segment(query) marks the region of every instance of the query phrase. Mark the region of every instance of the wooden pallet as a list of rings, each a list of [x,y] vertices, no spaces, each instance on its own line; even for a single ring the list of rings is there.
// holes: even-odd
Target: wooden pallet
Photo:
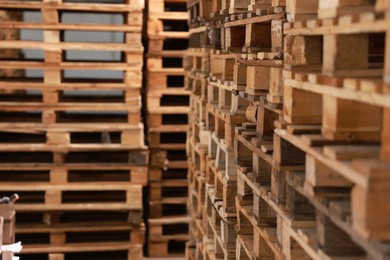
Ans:
[[[166,198],[161,198],[160,200],[154,201],[149,201],[149,219],[159,218],[172,216],[177,215],[183,215],[187,214],[187,199],[186,197],[182,197],[174,198],[168,197]]]
[[[249,54],[247,55],[242,55],[242,58],[238,60],[234,66],[234,83],[235,89],[245,92],[249,96],[260,99],[266,97],[267,101],[276,107],[283,102],[283,88],[282,73],[283,69],[282,67],[281,52],[259,52],[254,56]]]
[[[152,201],[156,200],[159,201],[166,198],[167,199],[172,198],[185,198],[187,197],[188,189],[188,181],[186,180],[182,180],[178,179],[180,180],[167,180],[159,182],[151,182],[149,185],[149,200]]]
[[[224,30],[222,41],[223,39],[222,49],[229,52],[240,52],[251,53],[267,51],[279,51],[283,48],[282,41],[282,20],[285,16],[284,12],[280,13],[275,13],[267,11],[261,11],[253,15],[253,13],[235,15],[225,18],[225,22],[223,25]]]
[[[176,125],[180,128],[184,126],[188,125],[188,112],[183,112],[179,110],[180,111],[175,111],[171,112],[167,111],[162,111],[159,113],[148,114],[147,117],[147,124],[149,128],[158,129],[164,128],[168,129],[171,128],[175,128]],[[184,110],[188,111],[188,107]]]
[[[35,164],[37,168],[42,167],[55,166],[54,164],[66,166],[72,166],[89,165],[94,166],[98,165],[125,166],[140,166],[148,164],[148,152],[143,149],[138,150],[134,149],[122,148],[118,145],[113,148],[101,145],[92,145],[87,148],[72,147],[65,149],[56,150],[51,147],[47,147],[44,145],[36,145],[26,150],[26,146],[20,145],[11,150],[7,147],[4,147],[4,151],[0,152],[1,156],[0,164],[3,166],[9,166],[16,167],[18,164],[22,167],[31,167]]]
[[[177,88],[168,88],[166,89],[156,90],[152,90],[148,91],[147,96],[147,111],[152,114],[167,113],[172,113],[184,114],[189,112],[189,91],[181,88],[175,89]]]
[[[234,127],[242,123],[246,118],[244,111],[239,111],[241,112],[237,114],[233,113],[228,109],[219,109],[215,104],[211,104],[207,103],[207,112],[208,112],[206,120],[206,129],[212,131],[217,138],[224,138],[225,142],[226,142],[227,146],[232,147],[234,142]]]
[[[182,13],[182,12],[186,11],[186,1],[182,0],[150,0],[149,3],[149,13],[151,16],[156,15],[167,13],[171,14],[173,16],[178,12]]]
[[[105,247],[107,251],[114,250],[125,249],[137,245],[141,245],[144,243],[145,231],[145,227],[133,228],[127,225],[118,225],[106,223],[100,226],[92,225],[88,226],[66,225],[53,225],[49,226],[39,225],[19,225],[16,230],[17,238],[23,241],[23,253],[29,254],[52,253],[62,253],[90,251],[100,251],[96,248]],[[95,249],[91,248],[95,242]]]
[[[210,69],[210,56],[208,51],[204,48],[190,48],[185,52],[184,64],[183,66],[187,72],[188,71],[195,73],[197,72],[202,73],[207,75]]]
[[[206,184],[206,199],[204,220],[205,234],[204,238],[208,238],[202,242],[204,242],[204,254],[210,254],[210,257],[229,259],[235,259],[235,253],[234,255],[235,246],[236,232],[234,227],[236,223],[236,218],[235,213],[229,213],[225,212],[222,206],[222,201],[215,196],[215,191],[213,185]],[[207,244],[211,242],[212,248],[212,252],[209,252]]]
[[[240,233],[237,237],[237,242],[236,259],[258,259],[264,257],[269,257],[277,259],[281,259],[281,249],[278,243],[276,231],[276,214],[268,209],[264,208],[266,203],[245,206],[246,202],[236,199],[237,213],[237,220],[239,232]],[[260,218],[256,218],[256,209],[262,211]]]
[[[157,167],[149,167],[148,174],[148,180],[152,182],[160,182],[164,180],[177,179],[186,179],[187,177],[187,166],[185,165],[181,167],[179,166],[175,168],[167,168],[165,169]]]
[[[171,88],[174,89],[179,89],[184,87],[184,70],[181,68],[163,68],[165,69],[159,68],[161,69],[158,68],[154,69],[149,69],[147,75],[148,82],[148,86],[147,87],[149,91],[158,90],[162,90]]]
[[[209,80],[207,86],[208,90],[207,91],[207,97],[208,105],[214,105],[218,110],[225,111],[229,111],[230,114],[237,116],[244,114],[246,109],[249,104],[249,102],[241,97],[242,96],[237,95],[236,86],[231,82],[227,83],[226,80],[223,84],[220,80],[215,81],[213,80]]]
[[[6,146],[13,146],[17,147],[18,145],[25,146],[27,151],[31,145],[45,145],[45,147],[53,147],[54,150],[59,150],[62,146],[65,150],[68,147],[77,146],[81,148],[85,145],[87,147],[93,144],[109,145],[121,144],[125,147],[144,148],[144,130],[142,124],[132,126],[125,124],[105,124],[99,123],[95,124],[91,123],[79,124],[66,124],[68,123],[47,125],[32,123],[27,123],[21,122],[19,123],[0,123],[1,138],[0,143]]]
[[[86,245],[83,249],[75,248],[82,252],[71,252],[75,247],[65,248],[64,252],[65,250],[70,252],[61,253],[37,254],[23,254],[23,259],[29,259],[33,260],[38,258],[44,260],[53,260],[76,259],[120,259],[135,260],[139,260],[143,259],[143,244],[133,245],[108,245],[106,246],[102,245],[101,247],[97,248],[92,245]]]
[[[188,127],[184,125],[182,126],[177,126],[169,127],[165,126],[156,128],[151,128],[148,133],[149,147],[152,149],[163,149],[167,150],[184,149],[186,148],[186,139],[187,135],[186,132]]]
[[[189,22],[190,26],[195,26],[202,22],[202,19],[209,18],[210,18],[212,6],[212,1],[208,0],[190,0],[192,1],[187,1],[187,8],[189,15]]]
[[[0,13],[0,22],[17,21],[21,21],[22,19],[22,13],[20,12],[15,11],[11,12],[3,10],[1,10]],[[2,30],[0,33],[0,38],[5,41],[9,41],[21,39],[17,31],[16,30],[10,31]],[[16,59],[20,58],[22,54],[20,51],[16,50],[9,50],[1,49],[0,52],[0,56],[6,59]],[[0,69],[0,77],[18,77],[22,75],[24,71],[18,70],[6,70]]]
[[[20,165],[11,165],[3,164],[0,173],[0,183],[3,184],[15,185],[15,186],[28,184],[32,182],[44,185],[53,184],[74,184],[93,183],[94,185],[107,184],[123,184],[146,185],[147,179],[147,166],[139,166],[107,164],[96,165],[90,164],[66,165],[36,165],[26,166]]]
[[[79,210],[83,211],[104,210],[142,210],[142,186],[138,185],[118,184],[102,184],[98,186],[94,184],[72,184],[71,186],[63,184],[41,184],[37,183],[29,184],[24,183],[16,185],[16,182],[12,186],[5,184],[1,185],[1,190],[5,192],[10,192],[17,191],[21,197],[20,203],[16,207],[16,211],[72,211]]]
[[[174,217],[155,219],[148,219],[149,231],[148,229],[149,240],[147,245],[148,251],[148,255],[151,257],[163,257],[170,256],[181,255],[185,252],[185,248],[186,240],[188,240],[188,229],[189,217],[185,216],[181,217]]]
[[[204,209],[205,199],[205,188],[206,178],[199,172],[196,171],[188,173],[194,176],[191,176],[191,183],[189,184],[188,191],[189,195],[188,196],[188,205],[189,211],[192,217],[192,224],[195,225],[196,221],[199,221],[202,217]],[[189,169],[190,172],[193,169]]]
[[[370,11],[374,9],[375,3],[376,2],[364,1],[360,1],[353,3],[346,3],[338,1],[327,1],[322,0],[318,1],[318,17],[321,18],[331,18],[340,16],[344,14],[350,14],[359,13],[363,11]]]
[[[303,1],[297,0],[294,0],[290,1],[286,1],[286,5],[287,21],[290,22],[299,21],[303,21],[311,19],[315,19],[317,16],[318,9],[319,5],[319,1],[317,0]]]
[[[155,151],[151,151],[150,166],[157,167],[164,169],[182,169],[187,167],[187,161],[186,154],[185,150],[159,150]]]

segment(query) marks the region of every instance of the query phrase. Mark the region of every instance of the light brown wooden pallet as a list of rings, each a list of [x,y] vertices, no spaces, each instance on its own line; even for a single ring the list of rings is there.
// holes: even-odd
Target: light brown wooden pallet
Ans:
[[[53,227],[67,227],[70,229],[73,227],[86,227],[98,229],[100,226],[103,231],[105,227],[116,226],[125,226],[135,228],[139,228],[144,226],[143,214],[143,210],[128,210],[120,211],[113,209],[115,210],[109,210],[101,211],[97,210],[85,211],[76,210],[70,211],[18,211],[18,227],[35,226],[44,226],[48,228]]]
[[[186,51],[184,61],[184,67],[186,71],[197,72],[205,73],[206,75],[209,71],[210,67],[210,58],[209,53],[207,49],[197,48],[190,48]]]
[[[38,147],[38,149],[29,149],[29,151],[22,149],[18,151],[6,151],[1,153],[1,163],[2,167],[9,167],[30,169],[34,167],[34,165],[39,169],[59,165],[75,167],[86,167],[111,166],[115,167],[134,166],[142,166],[147,165],[149,160],[147,151],[142,149],[140,150],[126,150],[118,149],[118,146],[113,149],[107,149],[107,147],[101,146],[92,146],[87,149],[82,149],[76,148],[74,151],[62,149],[59,151],[52,151],[52,147]]]
[[[147,166],[133,166],[109,164],[93,165],[88,165],[88,164],[76,166],[68,165],[63,165],[41,166],[31,167],[20,165],[8,165],[2,164],[0,173],[1,177],[0,183],[2,184],[7,183],[12,186],[13,185],[17,186],[31,183],[32,180],[36,185],[60,184],[73,184],[94,183],[95,185],[114,184],[123,184],[146,185],[147,179]]]
[[[22,198],[16,207],[16,211],[73,211],[78,210],[82,211],[119,210],[142,210],[142,185],[116,184],[102,184],[98,186],[94,184],[72,184],[71,186],[66,184],[52,184],[34,183],[30,184],[22,183],[12,183],[12,185],[8,184],[1,184],[1,190],[10,192],[15,191],[19,192]],[[102,194],[104,191],[106,195]]]
[[[152,182],[157,182],[165,180],[174,179],[186,179],[187,177],[187,167],[188,166],[184,165],[183,166],[175,168],[168,168],[164,169],[157,167],[149,167],[148,174],[148,180]]]
[[[141,148],[144,146],[143,125],[141,124],[133,126],[126,124],[95,124],[91,123],[75,124],[58,124],[46,125],[34,123],[0,123],[0,131],[2,135],[0,142],[5,145],[14,144],[18,147],[18,144],[45,144],[56,149],[60,146],[73,145],[82,147],[82,144],[88,145],[93,144],[121,144],[125,146],[132,146]]]
[[[148,144],[151,149],[163,149],[167,150],[178,149],[186,149],[186,141],[188,126],[184,125],[178,125],[173,127],[169,126],[162,126],[157,128],[153,128],[149,129],[148,134]]]
[[[203,138],[195,139],[189,138],[187,142],[188,146],[187,147],[187,156],[192,164],[194,168],[194,170],[199,171],[203,173],[205,173],[207,168],[207,158],[208,148],[209,134],[206,130]]]
[[[164,169],[182,169],[187,167],[187,161],[186,154],[185,150],[157,150],[153,151],[153,149],[151,152],[150,165],[154,167],[158,167]]]
[[[188,46],[189,36],[188,37],[188,32],[161,32],[157,34],[159,35],[148,35],[149,42],[148,51],[149,53],[154,54],[160,54],[166,51],[185,51]]]
[[[169,112],[161,111],[159,114],[157,110],[154,111],[158,113],[147,114],[147,125],[152,129],[162,129],[166,127],[166,129],[173,128],[177,126],[180,128],[187,125],[188,123],[188,112],[177,111]],[[188,111],[188,108],[184,109]]]
[[[83,2],[69,3],[58,1],[47,2],[39,1],[25,1],[21,2],[13,1],[1,1],[0,5],[7,8],[20,9],[44,9],[65,10],[84,11],[107,12],[116,12],[123,13],[124,10],[131,11],[136,11],[140,12],[144,5],[143,1],[138,0],[136,1],[128,1],[123,4],[101,3],[92,3],[88,1]]]
[[[174,113],[174,111],[178,111],[178,113],[189,113],[189,91],[181,88],[165,88],[167,89],[155,90],[149,90],[147,94],[147,111],[150,113]]]
[[[188,181],[184,179],[175,179],[171,180],[164,180],[160,182],[151,182],[149,185],[149,200],[152,201],[161,201],[165,199],[169,200],[170,198],[179,200],[180,202],[182,198],[187,198],[188,188]]]
[[[260,209],[264,215],[260,217],[260,221],[254,214],[255,206],[247,205],[246,207],[245,202],[242,202],[238,199],[236,199],[238,228],[239,232],[237,239],[236,259],[258,259],[264,257],[270,257],[276,259],[282,259],[281,248],[277,241],[276,220],[276,215],[274,215],[266,209],[260,207]]]
[[[280,60],[281,54],[280,52],[258,52],[255,57],[255,59],[252,59],[250,54],[246,55],[242,55],[241,59],[237,60],[234,66],[234,88],[240,91],[245,91],[246,94],[250,96],[257,97],[265,96],[268,102],[273,106],[277,106],[283,102],[283,92],[282,69],[282,60]]]
[[[184,256],[185,252],[186,241],[172,239],[172,240],[167,241],[151,242],[147,242],[147,251],[148,251],[147,255],[150,257],[180,257]]]
[[[52,30],[57,30],[61,31],[66,30],[91,31],[105,31],[118,32],[137,33],[141,33],[141,26],[134,24],[129,25],[127,24],[123,25],[117,24],[104,25],[94,24],[76,24],[66,23],[52,24],[38,23],[15,21],[2,21],[0,24],[0,28],[9,30],[14,29],[21,29]],[[129,46],[122,50],[131,50],[135,51],[138,48],[133,48],[136,46]],[[26,47],[26,41],[20,41],[21,45],[20,47]],[[63,46],[67,46],[66,42],[62,42]],[[138,50],[142,50],[139,45]],[[40,44],[37,41],[36,44]],[[74,46],[77,43],[73,43]],[[13,46],[14,48],[19,46]],[[143,16],[137,15],[141,17]]]
[[[97,259],[111,259],[115,258],[131,260],[139,260],[143,259],[143,247],[142,243],[137,245],[132,245],[128,246],[124,245],[123,246],[119,245],[102,245],[102,249],[97,249],[92,246],[94,245],[86,245],[86,249],[83,251],[77,247],[73,247],[78,252],[72,252],[72,247],[64,248],[65,253],[60,252],[56,253],[35,254],[33,253],[23,254],[23,258],[28,260],[29,259],[33,260],[38,258],[44,260],[62,260],[70,258]]]
[[[57,49],[65,51],[66,50],[82,50],[86,51],[90,50],[113,51],[119,51],[130,54],[129,58],[137,59],[142,56],[143,50],[142,46],[136,46],[135,41],[133,46],[130,46],[126,43],[106,43],[78,42],[65,42],[61,41],[55,42],[30,41],[26,40],[6,40],[1,42],[0,46],[1,48],[16,49],[26,49],[30,48],[39,49]],[[90,30],[101,28],[97,25],[88,25],[92,28],[86,27]],[[49,25],[42,25],[42,27],[47,27],[51,29]],[[115,25],[110,26],[115,32]],[[139,33],[133,35],[135,38]],[[67,25],[63,25],[64,28],[67,28]],[[0,23],[0,27],[4,24]],[[57,26],[61,28],[61,24]],[[80,25],[76,25],[73,27],[77,27]],[[128,60],[131,62],[131,59]]]
[[[172,198],[168,197],[169,198],[161,198],[160,200],[154,201],[150,201],[149,204],[149,210],[148,215],[150,219],[158,218],[167,217],[174,215],[180,215],[187,214],[187,198],[185,197]]]
[[[86,243],[82,245],[74,245],[70,244],[66,246],[55,246],[45,247],[43,246],[31,249],[26,250],[22,253],[22,257],[26,259],[37,259],[38,256],[39,259],[58,260],[62,260],[68,257],[80,257],[82,258],[91,257],[94,259],[114,259],[111,257],[123,257],[120,259],[126,259],[130,260],[137,259],[143,259],[143,244],[136,244],[132,245],[127,242],[123,243],[112,242],[110,243],[94,243]]]
[[[161,90],[169,88],[179,88],[183,87],[184,81],[184,70],[181,68],[167,68],[161,69],[155,68],[157,69],[149,69],[147,75],[148,82],[148,86],[147,87],[149,91],[157,90]],[[176,80],[175,85],[171,85],[170,80]],[[183,80],[183,83],[179,82],[179,80]]]
[[[55,64],[48,64],[43,61],[39,62],[40,61],[0,61],[0,68],[7,69],[43,69],[64,70],[85,70],[83,69],[92,70],[96,69],[103,70],[114,70],[130,72],[136,72],[140,70],[142,65],[138,62],[130,62],[126,63],[114,62],[110,63],[106,62],[62,62]]]
[[[208,185],[212,185],[214,189],[214,193],[215,199],[220,200],[222,209],[227,213],[231,213],[236,211],[234,199],[236,194],[237,187],[237,183],[234,175],[227,178],[223,175],[227,174],[224,170],[219,168],[215,165],[216,161],[215,161],[210,158],[208,160],[208,167],[206,175],[207,183]],[[230,167],[234,167],[230,161],[231,164]]]
[[[195,73],[187,71],[186,70],[185,77],[185,89],[191,91],[193,95],[194,95],[198,96],[204,100],[206,100],[207,94],[207,74],[203,73]]]
[[[131,81],[109,81],[101,80],[96,82],[93,81],[79,80],[76,82],[68,81],[70,82],[60,82],[47,84],[43,83],[43,79],[34,80],[30,79],[28,81],[23,78],[15,78],[11,80],[7,80],[3,78],[0,82],[1,86],[6,86],[7,90],[36,89],[42,89],[44,88],[49,91],[72,90],[115,90],[134,89],[139,89],[141,85],[139,82],[143,79],[138,77],[136,80],[135,78]]]
[[[275,203],[269,199],[269,189],[266,187],[260,187],[244,175],[246,174],[238,171],[238,177],[243,179],[255,196],[259,196],[257,201],[262,201],[261,206],[255,204],[242,207],[240,212],[249,217],[251,223],[251,228],[258,220],[249,216],[253,216],[252,209],[258,212],[261,208],[260,215],[264,222],[265,217],[272,212],[274,219],[276,225],[271,233],[272,229],[265,228],[260,234],[265,241],[267,241],[269,247],[280,256],[290,259],[297,255],[303,258],[321,259],[330,257],[341,256],[342,255],[346,257],[351,256],[359,258],[361,251],[357,250],[355,245],[346,238],[344,234],[340,233],[336,236],[342,237],[345,241],[345,247],[340,256],[340,251],[336,251],[337,247],[332,247],[329,243],[329,237],[327,232],[334,232],[333,236],[341,230],[329,226],[324,230],[316,229],[316,223],[313,214],[306,215],[306,218],[302,218],[302,214],[308,205],[299,197],[295,194],[286,195],[293,201],[287,203],[287,208]],[[244,249],[240,252],[249,251],[251,239],[245,237],[246,242],[241,241],[240,244]],[[274,239],[270,239],[270,234],[275,234],[276,229],[278,233],[278,241],[275,245]],[[316,232],[318,232],[318,237],[322,239],[320,243],[322,247],[316,242]],[[241,222],[245,231],[245,222]],[[250,259],[253,259],[253,255],[249,254]],[[242,202],[246,205],[248,205],[248,202]],[[264,206],[269,207],[266,211]],[[326,225],[331,225],[328,221]],[[278,247],[280,243],[281,249]]]
[[[53,225],[49,226],[41,225],[19,225],[16,230],[17,238],[24,241],[23,249],[23,253],[52,253],[54,249],[52,248],[58,248],[58,253],[61,252],[61,247],[63,247],[63,252],[69,252],[66,248],[75,251],[82,250],[82,245],[86,245],[96,243],[97,247],[108,245],[112,245],[115,249],[115,243],[123,247],[126,246],[140,245],[144,243],[145,229],[143,224],[137,228],[132,227],[128,225],[110,225],[102,223],[102,226],[91,225],[93,226],[78,226],[73,224],[69,225]]]
[[[190,219],[186,216],[181,217],[168,217],[157,219],[148,219],[148,237],[149,239],[147,245],[148,251],[148,255],[152,257],[162,257],[179,255],[183,255],[185,251],[185,245],[188,238],[188,224]]]
[[[236,86],[230,82],[226,82],[222,83],[220,80],[214,81],[209,79],[207,86],[208,90],[207,91],[207,99],[208,103],[215,106],[221,110],[227,110],[233,115],[244,114],[247,106],[249,105],[249,102],[240,96],[236,94]]]
[[[207,245],[209,238],[212,244],[213,252],[209,252],[210,255],[216,258],[233,259],[235,258],[234,249],[235,251],[235,244],[236,232],[234,228],[236,222],[236,218],[235,213],[229,213],[225,212],[222,206],[222,201],[215,197],[215,191],[213,185],[206,184],[206,196],[205,213],[203,221],[205,229],[205,237],[207,240],[204,240],[204,248],[207,249],[203,252],[208,254]]]
[[[69,123],[76,124],[93,122],[98,123],[106,123],[110,124],[115,123],[127,123],[130,125],[137,125],[140,123],[141,113],[139,106],[131,108],[125,107],[124,110],[120,109],[119,112],[114,110],[112,113],[104,113],[100,110],[95,110],[96,109],[93,104],[87,107],[86,111],[74,110],[75,108],[68,104],[60,106],[52,105],[38,107],[33,105],[27,106],[26,107],[27,112],[24,112],[23,108],[14,103],[15,107],[5,108],[5,111],[1,113],[2,117],[2,123],[21,122],[22,124],[26,122],[35,123],[39,125],[48,124],[54,124]],[[93,114],[94,110],[97,114]],[[105,105],[104,108],[109,107]]]
[[[187,22],[188,17],[187,12],[164,12],[159,14],[149,14],[147,27],[147,32],[148,36],[158,36],[177,37],[184,38],[188,37],[188,33]],[[175,21],[177,24],[172,23],[169,27],[165,24],[168,22]]]
[[[209,18],[211,13],[212,5],[212,1],[210,0],[190,0],[192,1],[187,1],[187,8],[189,15],[189,24],[192,25],[197,25],[202,19]]]
[[[384,215],[376,216],[373,214],[364,218],[359,222],[358,217],[366,208],[365,204],[360,202],[358,207],[354,202],[358,195],[367,197],[374,196],[369,189],[364,188],[367,184],[367,179],[361,177],[361,172],[369,172],[381,169],[385,171],[388,166],[386,162],[378,159],[378,147],[374,147],[367,145],[356,146],[352,149],[342,143],[335,143],[317,135],[302,135],[292,134],[285,130],[275,130],[287,140],[297,146],[301,150],[306,152],[309,156],[314,158],[317,164],[327,166],[340,180],[340,185],[346,182],[341,182],[341,180],[348,180],[347,183],[355,183],[356,186],[351,194],[352,206],[352,212],[353,218],[352,227],[359,236],[367,238],[373,239],[385,236],[386,232],[379,232],[372,226],[366,226],[369,222],[369,218],[380,218],[374,223],[379,224],[379,219]],[[319,145],[324,147],[324,151],[315,147]]]
[[[192,127],[197,129],[196,132],[196,137],[200,137],[198,136],[202,133],[198,133],[205,129],[207,111],[206,107],[207,101],[204,99],[196,95],[191,94],[190,99],[191,110],[190,117],[195,118],[190,120],[192,123]]]
[[[264,15],[254,16],[252,15],[244,17],[243,15],[233,16],[225,19],[225,23],[223,24],[224,32],[223,44],[222,49],[228,51],[239,52],[243,50],[251,53],[261,51],[268,51],[270,50],[277,51],[282,49],[282,32],[281,28],[283,20],[285,16],[284,12],[280,13],[273,13]],[[260,34],[262,38],[258,38]]]
[[[182,0],[150,0],[149,3],[149,14],[154,15],[163,14],[164,12],[171,13],[172,11],[171,12],[172,9],[185,11],[186,5],[186,1]]]
[[[220,36],[221,30],[221,19],[217,20],[213,20],[209,21],[213,26],[216,30],[211,30],[211,27],[206,27],[204,23],[204,21],[199,24],[190,24],[190,28],[189,31],[190,35],[188,40],[190,48],[207,48],[205,49],[213,48],[220,49],[220,44],[221,38],[220,40],[221,34]],[[208,34],[212,36],[212,38],[209,38]]]
[[[233,147],[234,137],[234,126],[241,124],[246,119],[245,113],[241,112],[236,114],[235,113],[231,113],[229,109],[220,109],[214,104],[207,104],[207,110],[206,125],[206,129],[212,131],[217,138],[224,138],[224,139],[228,147]]]
[[[375,2],[366,1],[354,2],[356,3],[351,2],[329,1],[319,0],[318,3],[318,17],[321,18],[331,18],[340,16],[344,14],[349,14],[358,13],[364,11],[369,11],[374,9]]]
[[[301,21],[312,19],[316,19],[318,10],[319,5],[319,1],[317,0],[302,1],[300,0],[292,0],[290,1],[286,1],[286,6],[287,20],[288,22]]]
[[[190,211],[194,221],[196,219],[201,219],[204,211],[205,199],[206,172],[204,172],[195,169],[196,163],[189,160],[188,177],[190,183],[188,189],[188,207]]]
[[[194,246],[191,246],[187,241],[185,251],[185,258],[189,260],[194,260],[199,258],[196,258],[196,250]]]

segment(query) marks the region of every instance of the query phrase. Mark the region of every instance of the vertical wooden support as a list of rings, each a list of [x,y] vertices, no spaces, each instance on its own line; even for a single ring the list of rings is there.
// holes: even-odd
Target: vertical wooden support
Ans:
[[[264,91],[269,90],[270,86],[270,67],[256,66],[247,66],[246,85],[246,92],[251,94],[255,94],[260,91]]]
[[[284,120],[292,124],[321,124],[322,120],[322,95],[303,90],[297,89],[287,85],[284,85],[284,95],[283,110]]]
[[[390,161],[390,108],[385,107],[383,113],[383,125],[382,129],[381,146],[381,159],[388,161]]]
[[[322,36],[300,36],[288,35],[284,37],[284,60],[285,64],[292,65],[313,65],[322,63]]]
[[[390,222],[387,220],[390,219],[390,206],[387,199],[390,197],[390,189],[388,188],[390,183],[389,174],[390,165],[389,162],[374,160],[355,160],[352,165],[356,171],[358,171],[365,180],[365,185],[355,185],[352,191],[352,224],[353,228],[366,238],[373,239],[390,240]]]
[[[323,98],[323,111],[325,111],[323,118],[322,134],[327,138],[333,140],[343,140],[350,141],[354,140],[363,141],[379,141],[380,139],[382,116],[382,110],[380,107],[367,104],[363,104],[359,102],[341,99],[332,96],[324,95]]]
[[[324,51],[323,55],[324,59],[323,69],[323,73],[331,76],[335,74],[340,76],[343,70],[362,69],[368,69],[368,62],[369,40],[368,34],[354,34],[352,35],[324,35]]]
[[[245,34],[245,45],[241,45],[252,50],[256,50],[260,51],[266,49],[270,49],[272,46],[271,28],[271,24],[261,23],[250,23],[246,25]],[[236,35],[233,37],[237,37]]]
[[[60,68],[60,64],[62,61],[62,49],[56,48],[51,47],[49,50],[47,49],[44,50],[45,60],[45,64],[47,64],[44,71],[44,83],[49,85],[50,84],[57,84],[61,83],[62,79],[62,72]],[[58,24],[60,21],[59,14],[57,9],[48,9],[42,9],[43,21],[47,24]],[[54,43],[60,43],[60,30],[44,30],[44,42],[49,44]],[[58,91],[43,90],[43,98],[44,102],[50,104],[54,104],[58,102]],[[43,123],[54,123],[57,121],[56,116],[57,118],[56,112],[52,110],[45,110],[42,114],[42,119]],[[44,0],[44,3],[49,3],[58,4],[62,3],[62,0]]]

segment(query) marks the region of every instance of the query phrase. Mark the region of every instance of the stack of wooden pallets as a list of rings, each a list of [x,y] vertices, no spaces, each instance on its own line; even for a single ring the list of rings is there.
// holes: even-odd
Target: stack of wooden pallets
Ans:
[[[189,99],[189,92],[184,89],[184,79],[183,58],[184,52],[188,45],[188,34],[186,5],[185,0],[149,0],[148,5],[147,32],[148,41],[146,91],[147,122],[148,142],[150,147],[151,157],[149,172],[148,227],[148,238],[147,245],[149,257],[168,256],[184,254],[185,244],[188,239],[188,227],[189,219],[187,215],[187,194],[188,184],[187,179],[186,140],[188,125]]]
[[[388,210],[389,188],[389,90],[389,1],[340,1],[332,0],[294,1],[212,1],[210,14],[202,13],[206,5],[195,1],[189,2],[191,28],[190,43],[191,50],[187,53],[187,83],[192,92],[191,97],[192,111],[189,145],[190,175],[190,204],[195,219],[191,227],[191,240],[187,248],[187,259],[342,259],[386,259],[390,255]],[[205,84],[200,77],[208,72],[204,68],[202,48],[212,48],[209,52],[210,68]],[[208,143],[208,155],[201,155],[200,150]],[[206,126],[202,129],[203,119]]]
[[[209,133],[205,128],[207,96],[207,79],[209,71],[209,67],[210,63],[208,50],[205,48],[189,48],[186,54],[185,60],[186,78],[186,88],[191,91],[191,110],[189,119],[190,125],[189,135],[187,140],[188,170],[189,185],[188,190],[189,197],[188,201],[188,205],[191,218],[190,231],[190,240],[187,245],[186,250],[186,256],[190,259],[197,259],[197,256],[202,257],[202,243],[204,234],[204,230],[202,220],[205,202],[206,168],[207,157],[208,151]]]
[[[143,48],[141,41],[143,2],[139,1],[78,1],[44,0],[40,1],[0,1],[1,12],[23,12],[23,19],[0,21],[1,32],[20,35],[19,39],[6,38],[0,41],[0,49],[5,50],[15,50],[23,55],[1,57],[0,70],[18,70],[22,72],[17,75],[2,75],[0,82],[1,95],[0,100],[0,143],[0,190],[5,193],[18,192],[21,198],[16,208],[18,219],[16,230],[17,239],[24,241],[23,259],[113,259],[117,257],[123,259],[141,259],[144,234],[142,195],[142,186],[146,184],[147,178],[148,153],[144,144],[143,125],[141,121],[141,99]]]

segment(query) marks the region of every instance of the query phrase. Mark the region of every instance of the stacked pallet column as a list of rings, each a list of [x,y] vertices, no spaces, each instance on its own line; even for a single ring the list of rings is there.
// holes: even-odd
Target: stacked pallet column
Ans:
[[[276,217],[271,213],[261,222],[262,214],[267,214],[255,209],[261,202],[257,186],[250,187],[244,183],[248,174],[253,182],[263,183],[265,190],[272,166],[269,154],[272,150],[272,138],[273,120],[281,114],[282,38],[282,24],[284,16],[284,7],[266,0],[261,3],[226,1],[212,3],[211,15],[206,20],[203,35],[202,28],[193,29],[195,39],[199,41],[201,46],[210,46],[210,71],[205,92],[206,101],[205,110],[206,129],[210,131],[208,145],[205,192],[202,221],[204,234],[202,244],[197,240],[194,255],[196,259],[212,259],[216,258],[235,259],[269,256],[274,250],[278,255],[279,250],[274,242]],[[198,8],[190,11],[191,15],[197,13]],[[202,19],[191,17],[194,23]],[[267,232],[261,229],[268,225]],[[261,160],[266,161],[264,166]]]
[[[306,9],[308,16],[292,15],[284,26],[285,41],[284,72],[284,96],[283,119],[277,124],[276,135],[282,144],[280,160],[301,165],[303,169],[287,170],[284,175],[286,193],[285,197],[287,212],[295,224],[280,233],[279,240],[284,241],[283,254],[292,257],[300,252],[301,258],[359,258],[384,259],[389,257],[389,224],[388,217],[389,209],[387,201],[390,197],[388,188],[389,158],[386,154],[388,150],[388,113],[389,99],[386,82],[386,69],[389,65],[388,32],[388,4],[383,1],[377,1],[376,12],[371,1],[346,2],[340,1],[321,1],[311,1],[312,10]],[[294,10],[304,10],[305,4],[296,3]],[[312,18],[317,8],[318,18]]]
[[[187,152],[189,168],[188,173],[189,185],[188,192],[189,196],[188,203],[191,218],[190,229],[190,239],[186,248],[186,259],[202,259],[204,254],[203,251],[203,238],[205,235],[203,216],[204,213],[207,163],[208,145],[210,132],[206,128],[207,83],[210,69],[210,54],[211,46],[206,43],[207,35],[207,30],[204,23],[210,13],[211,7],[211,1],[192,1],[187,3],[189,14],[190,35],[189,48],[185,56],[185,61],[184,65],[185,71],[185,86],[191,93],[190,98],[191,110],[189,120],[190,127],[187,142]]]
[[[187,17],[185,1],[169,0],[149,0],[148,7],[147,35],[148,39],[147,68],[147,87],[146,91],[147,109],[147,128],[151,157],[149,172],[148,204],[149,208],[148,215],[148,239],[147,243],[148,255],[154,257],[180,255],[184,254],[185,244],[188,239],[188,228],[189,218],[187,214],[187,194],[188,184],[187,180],[186,141],[188,126],[189,98],[189,92],[184,89],[184,79],[183,56],[188,44],[188,28],[186,23]]]
[[[148,154],[144,142],[143,125],[141,121],[141,99],[143,49],[141,41],[143,3],[139,1],[121,1],[110,3],[84,1],[70,2],[59,0],[37,1],[0,1],[1,12],[23,12],[23,20],[0,21],[0,29],[7,34],[20,34],[19,38],[0,40],[1,50],[13,50],[24,54],[10,57],[5,56],[0,63],[0,70],[21,70],[16,76],[5,74],[0,79],[1,98],[0,105],[0,130],[1,134],[0,159],[0,190],[5,193],[18,192],[21,198],[19,204],[15,206],[17,214],[16,239],[23,241],[23,259],[141,259],[145,233],[143,220],[142,187],[147,181]]]
[[[192,225],[192,240],[188,247],[187,259],[342,259],[385,259],[389,257],[389,226],[387,201],[390,197],[388,184],[389,166],[389,101],[388,97],[389,71],[389,6],[388,1],[377,1],[374,8],[372,1],[214,1],[210,16],[201,16],[200,8],[189,1],[191,36],[199,47],[210,47],[215,50],[210,53],[210,71],[205,89],[198,79],[201,72],[201,51],[190,50],[188,54],[187,81],[192,93],[193,114],[191,124],[189,145],[191,194],[189,206],[203,211],[203,215],[198,214]],[[202,122],[202,107],[206,108],[206,130],[210,131],[206,161],[199,159],[194,151],[203,145]],[[203,189],[202,182],[203,164],[207,164]],[[202,94],[207,98],[207,102],[202,100]]]

